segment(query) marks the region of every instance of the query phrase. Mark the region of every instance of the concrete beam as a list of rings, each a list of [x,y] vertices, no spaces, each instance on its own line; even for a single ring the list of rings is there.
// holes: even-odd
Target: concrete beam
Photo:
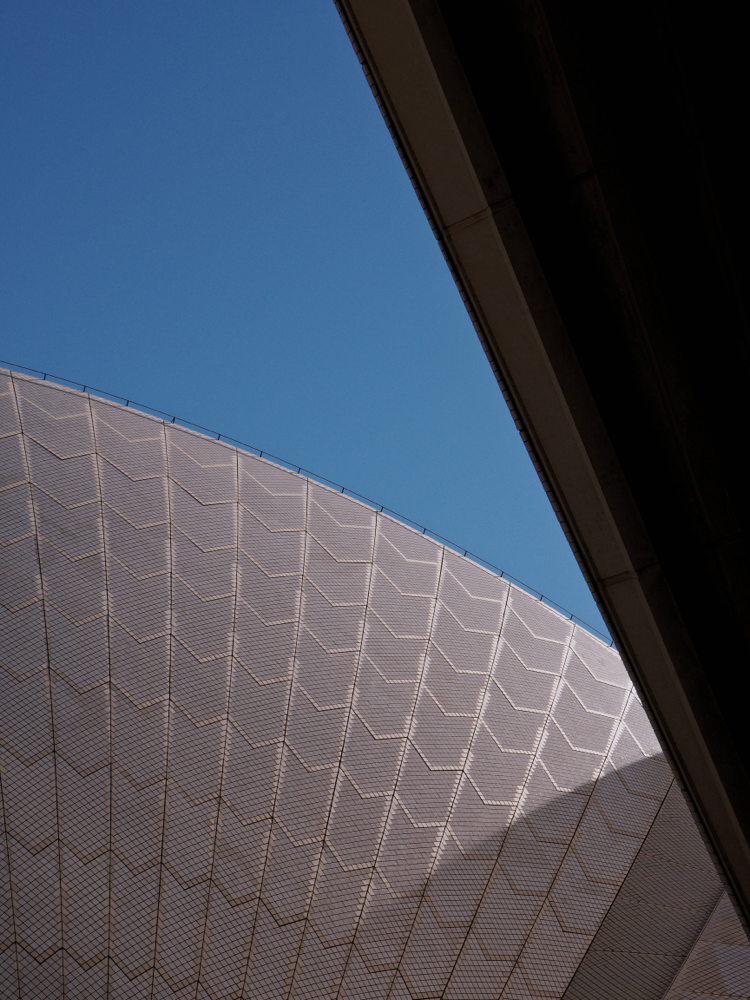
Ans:
[[[473,71],[466,38],[483,31],[480,17],[468,28],[433,0],[339,0],[342,17],[444,253],[541,478],[670,759],[739,912],[750,919],[750,782],[747,769],[747,744],[727,706],[727,678],[707,663],[706,645],[692,626],[692,613],[675,581],[675,566],[628,455],[627,430],[615,425],[602,401],[608,388],[585,353],[594,349],[577,331],[574,306],[563,308],[553,272],[566,253],[566,227],[557,225],[554,248],[542,261],[539,249],[548,233],[529,230],[534,192],[520,201],[498,152],[497,122],[488,124],[487,101],[494,102],[502,122],[503,107],[526,99],[511,88],[480,93],[481,75]],[[611,284],[612,323],[602,314],[602,337],[609,335],[629,354],[654,425],[653,435],[676,470],[670,482],[680,494],[697,535],[684,538],[686,547],[733,537],[747,526],[734,520],[730,503],[710,493],[720,476],[710,446],[698,455],[690,450],[700,430],[684,433],[678,406],[689,382],[676,361],[662,362],[665,340],[649,317],[648,281],[638,274],[638,252],[630,253],[627,232],[639,221],[618,210],[607,167],[607,151],[596,150],[563,58],[542,4],[515,3],[508,22],[533,54],[526,59],[545,89],[545,127],[555,149],[563,149],[566,196],[586,230]],[[719,566],[716,587],[728,589],[742,617],[747,608],[737,582],[748,569],[741,556],[733,572]],[[581,252],[571,229],[570,256]],[[487,50],[478,45],[477,60],[487,60]]]

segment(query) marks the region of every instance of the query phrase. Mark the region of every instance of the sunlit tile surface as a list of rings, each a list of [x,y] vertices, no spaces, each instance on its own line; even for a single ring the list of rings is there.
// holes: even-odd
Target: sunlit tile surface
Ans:
[[[3,834],[0,840],[0,998],[315,998],[627,1000],[750,997],[750,949],[616,652],[508,582],[365,505],[232,447],[125,408],[47,383],[0,372],[0,754]]]

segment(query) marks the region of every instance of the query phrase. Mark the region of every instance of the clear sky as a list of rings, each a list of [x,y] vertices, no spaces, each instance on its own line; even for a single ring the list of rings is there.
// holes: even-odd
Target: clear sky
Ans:
[[[39,0],[0,4],[0,108],[3,240],[0,250],[0,358],[85,382],[193,420],[303,465],[412,518],[498,565],[598,627],[602,622],[512,422],[470,322],[361,72],[331,0]]]

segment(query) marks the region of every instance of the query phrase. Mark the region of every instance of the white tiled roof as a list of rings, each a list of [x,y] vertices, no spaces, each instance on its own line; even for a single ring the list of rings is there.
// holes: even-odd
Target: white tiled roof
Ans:
[[[0,373],[0,766],[3,818],[0,865],[0,998],[339,998],[411,1000],[551,997],[584,1000],[750,996],[750,950],[617,653],[546,606],[478,565],[361,503],[232,447],[111,403],[33,379]]]

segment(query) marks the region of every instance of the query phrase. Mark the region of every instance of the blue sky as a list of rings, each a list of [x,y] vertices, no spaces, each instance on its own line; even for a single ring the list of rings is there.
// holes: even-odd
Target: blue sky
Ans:
[[[0,6],[2,225],[5,237],[0,248],[0,359],[67,376],[161,408],[283,456],[378,501],[468,548],[538,589],[595,626],[602,622],[537,478],[330,0],[95,0],[38,0]]]

